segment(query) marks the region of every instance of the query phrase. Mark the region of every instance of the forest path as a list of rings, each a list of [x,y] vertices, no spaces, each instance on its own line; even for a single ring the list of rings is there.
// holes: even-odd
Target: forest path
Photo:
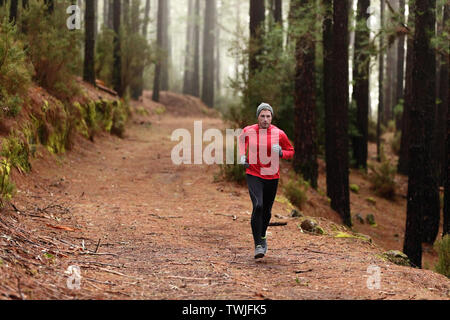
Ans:
[[[17,181],[18,195],[13,199],[17,207],[25,212],[34,207],[70,208],[70,214],[53,214],[45,219],[25,217],[50,239],[62,239],[78,248],[71,255],[57,256],[53,264],[47,264],[47,272],[34,277],[44,288],[51,278],[52,294],[33,289],[37,283],[23,278],[22,287],[28,298],[124,299],[416,299],[449,299],[450,287],[446,278],[430,271],[398,266],[381,259],[378,255],[382,250],[373,244],[353,238],[345,239],[301,233],[297,226],[298,220],[289,217],[289,206],[281,200],[274,203],[272,220],[285,221],[288,225],[269,227],[268,241],[269,250],[265,258],[256,261],[253,256],[253,243],[250,226],[251,202],[246,187],[224,182],[214,182],[214,176],[218,171],[217,165],[174,165],[171,160],[171,150],[178,142],[171,141],[171,134],[175,129],[186,128],[193,134],[194,121],[203,120],[203,132],[209,128],[226,128],[221,119],[208,117],[178,117],[168,113],[135,119],[127,128],[126,138],[121,139],[104,134],[97,137],[95,143],[81,139],[75,149],[59,158],[58,163],[43,156],[33,161],[33,172]],[[81,267],[80,290],[67,289],[67,277],[64,273],[70,265]],[[367,285],[370,264],[380,267],[380,289],[370,290]],[[70,227],[63,230],[57,226]]]

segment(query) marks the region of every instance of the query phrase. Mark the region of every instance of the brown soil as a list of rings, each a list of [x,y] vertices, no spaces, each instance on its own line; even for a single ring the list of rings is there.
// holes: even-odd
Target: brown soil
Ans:
[[[316,219],[328,234],[318,235],[301,232],[298,226],[300,219],[290,217],[291,206],[283,200],[281,187],[273,209],[273,221],[288,222],[285,226],[269,227],[269,251],[264,259],[254,260],[250,224],[251,202],[246,187],[213,179],[218,170],[218,165],[172,165],[171,150],[178,141],[171,141],[171,132],[178,128],[185,128],[192,132],[194,120],[203,120],[203,129],[226,127],[219,117],[212,117],[198,99],[166,94],[161,102],[171,101],[163,115],[153,113],[158,104],[150,103],[147,92],[143,101],[133,103],[133,108],[144,107],[150,115],[135,115],[128,128],[124,139],[104,134],[93,143],[79,137],[72,151],[60,156],[49,155],[43,147],[32,162],[33,170],[27,175],[13,174],[18,191],[12,202],[18,212],[11,206],[4,209],[0,217],[0,298],[8,299],[297,299],[450,299],[450,280],[432,271],[399,266],[382,259],[379,254],[388,249],[401,249],[403,233],[405,201],[400,195],[393,203],[376,197],[376,205],[369,205],[365,199],[372,195],[368,181],[360,174],[353,172],[350,180],[361,187],[359,195],[352,194],[352,212],[374,213],[378,227],[355,223],[355,229],[372,237],[373,243],[359,239],[333,237],[337,231],[352,232],[341,226],[338,215],[329,208],[326,197],[315,191],[308,191],[309,200],[302,213]],[[80,290],[70,290],[66,284],[70,276],[64,273],[72,264],[81,268]],[[381,271],[380,289],[369,290],[367,286],[369,265],[377,265]],[[283,162],[282,175],[287,176],[289,163]],[[325,178],[322,171],[319,186],[324,191]],[[179,107],[172,113],[174,104]]]

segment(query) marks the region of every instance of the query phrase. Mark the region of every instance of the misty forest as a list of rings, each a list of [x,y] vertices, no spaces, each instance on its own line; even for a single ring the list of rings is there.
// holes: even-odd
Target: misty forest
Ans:
[[[35,0],[0,0],[0,299],[260,299],[448,299],[450,290],[449,132],[450,1],[444,0]],[[292,159],[280,161],[281,176],[269,226],[270,253],[258,264],[251,258],[251,204],[242,164],[176,165],[171,162],[171,150],[176,143],[171,134],[177,127],[192,130],[194,121],[202,120],[203,129],[243,128],[258,123],[254,113],[263,101],[274,109],[272,124],[285,132],[296,152]],[[369,264],[382,268],[381,291],[372,290],[366,281]],[[81,290],[72,290],[66,282],[68,266],[81,266]],[[51,277],[55,286],[43,284]]]

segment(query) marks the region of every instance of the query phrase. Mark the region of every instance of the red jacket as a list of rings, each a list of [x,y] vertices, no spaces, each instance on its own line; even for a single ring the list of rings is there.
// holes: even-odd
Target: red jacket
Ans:
[[[294,155],[294,149],[284,131],[271,124],[268,130],[260,129],[258,123],[250,126],[245,127],[239,137],[239,151],[240,157],[245,154],[247,157],[247,162],[251,165],[246,169],[246,173],[255,176],[265,179],[279,179],[279,156],[277,155],[272,156],[272,145],[279,144],[282,149],[282,159],[291,159]]]

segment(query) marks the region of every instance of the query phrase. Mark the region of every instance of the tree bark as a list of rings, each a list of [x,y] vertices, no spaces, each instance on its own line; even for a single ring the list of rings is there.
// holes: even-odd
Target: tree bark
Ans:
[[[323,81],[325,110],[325,144],[326,170],[327,196],[331,199],[332,182],[331,178],[333,174],[335,163],[333,159],[335,152],[335,147],[333,141],[334,128],[333,113],[333,100],[332,91],[333,87],[332,76],[332,69],[333,61],[332,63],[333,43],[333,18],[332,0],[323,0],[323,4],[325,9],[325,16],[323,22]]]
[[[214,61],[215,71],[214,73],[215,77],[215,87],[216,89],[215,94],[218,93],[220,97],[221,85],[221,56],[220,39],[221,35],[220,24],[220,17],[221,17],[218,13],[218,9],[216,9],[216,15],[217,23],[215,29],[215,63]],[[223,1],[222,3],[218,0],[221,5],[218,7],[223,7]]]
[[[404,93],[403,89],[404,78],[405,44],[405,36],[403,33],[398,37],[397,56],[397,78],[396,101],[395,99],[397,105],[401,103],[404,98]],[[399,0],[399,12],[403,18],[405,14],[405,0]],[[396,128],[399,129],[401,128],[401,114],[397,114],[395,119],[396,123]],[[401,23],[406,23],[402,17]],[[404,102],[403,105],[404,107]]]
[[[158,0],[157,23],[157,44],[159,48],[163,48],[163,35],[164,13],[164,8],[165,0]],[[158,58],[158,61],[156,62],[155,71],[152,101],[159,102],[160,93],[161,77],[161,71],[163,60],[162,58]]]
[[[136,77],[139,79],[135,82],[137,83],[131,87],[131,94],[132,98],[137,100],[142,95],[144,88],[144,67],[143,67],[138,70]],[[149,19],[150,11],[150,0],[146,0],[146,3],[144,13],[144,17],[142,25],[142,34],[144,37],[145,41],[147,41],[147,36]],[[135,24],[136,32],[138,32],[139,26]]]
[[[421,268],[422,251],[421,243],[425,240],[429,240],[433,233],[437,233],[437,228],[434,232],[436,202],[439,206],[439,197],[437,191],[437,184],[434,178],[430,141],[432,140],[432,129],[434,121],[435,108],[436,80],[435,76],[436,70],[434,49],[432,48],[431,39],[435,26],[435,18],[434,11],[437,0],[416,0],[414,11],[415,19],[415,28],[413,56],[413,77],[412,82],[413,102],[411,106],[411,127],[414,128],[414,133],[410,138],[409,169],[409,175],[407,203],[407,213],[404,244],[404,251],[415,266]],[[439,219],[439,210],[437,215]]]
[[[104,26],[107,26],[108,18],[109,0],[103,0],[103,22]]]
[[[95,5],[93,1],[86,1],[85,22],[85,52],[84,63],[83,80],[95,86],[95,38],[94,34],[95,26]]]
[[[214,70],[215,36],[216,2],[216,0],[207,0],[205,8],[204,32],[203,59],[203,69],[202,92],[202,100],[208,107],[212,108],[214,105],[214,93],[215,89],[214,80]]]
[[[100,0],[93,0],[94,2],[94,11],[95,15],[94,22],[94,38],[95,42],[97,40],[98,30],[98,1]]]
[[[291,6],[292,14],[296,23],[308,25],[308,31],[296,37],[296,64],[295,79],[294,102],[294,127],[295,132],[294,137],[295,152],[293,163],[294,169],[297,173],[301,173],[305,181],[309,181],[311,186],[317,190],[318,171],[317,154],[316,104],[315,63],[315,32],[314,28],[315,22],[311,20],[310,13],[300,12],[299,9],[307,5],[309,0],[290,0],[295,4]]]
[[[108,10],[108,15],[107,24],[108,28],[113,30],[114,28],[114,0],[107,0],[109,1]]]
[[[439,185],[443,186],[445,177],[445,139],[440,138],[446,136],[446,123],[449,101],[449,88],[448,84],[449,70],[448,58],[443,54],[439,56],[440,65],[438,65],[439,74],[438,93],[438,99],[439,103],[437,105],[435,133],[434,149],[433,154],[435,155],[436,165],[436,173]],[[444,26],[449,20],[448,8],[444,8],[442,17]]]
[[[183,92],[185,94],[192,94],[192,89],[193,57],[192,49],[193,37],[194,25],[193,27],[194,21],[194,0],[188,0],[188,17],[186,29],[186,45],[184,67]]]
[[[354,84],[353,95],[353,99],[356,103],[357,108],[356,125],[359,135],[353,138],[353,152],[356,167],[367,169],[368,143],[368,128],[369,106],[369,70],[370,58],[367,52],[367,45],[370,39],[370,31],[366,24],[369,18],[368,9],[370,5],[370,0],[359,0],[357,6],[357,27],[355,33],[355,48],[353,64],[353,80]]]
[[[349,87],[348,70],[349,64],[348,60],[349,32],[348,28],[349,8],[349,1],[335,1],[333,8],[332,49],[331,55],[329,52],[329,44],[327,41],[330,37],[328,29],[329,23],[326,17],[325,22],[324,49],[325,55],[332,60],[325,59],[325,78],[331,75],[331,79],[325,80],[325,91],[332,91],[324,94],[331,94],[325,102],[332,104],[326,106],[326,127],[329,131],[326,135],[327,140],[326,147],[330,149],[326,151],[327,175],[327,192],[331,200],[331,207],[340,214],[344,222],[347,226],[351,226],[350,205],[349,199],[348,136],[348,119]],[[330,1],[325,0],[324,2],[327,8],[332,5]]]
[[[170,0],[165,0],[162,7],[163,9],[162,37],[162,49],[164,53],[164,58],[162,59],[161,70],[161,91],[165,91],[169,90],[169,69],[171,54],[170,50],[169,29],[170,17],[169,12],[170,4]]]
[[[410,33],[407,38],[406,68],[404,95],[404,105],[402,117],[401,130],[401,138],[399,158],[397,169],[398,173],[405,175],[408,175],[409,148],[410,128],[410,113],[412,101],[412,81],[413,59],[414,35]],[[412,4],[410,4],[410,9],[408,19],[408,25],[411,30],[414,23],[414,9]]]
[[[150,0],[146,0],[144,15],[143,23],[142,28],[142,34],[143,34],[145,38],[147,38],[148,30],[148,25],[150,21],[150,16],[151,4]]]
[[[444,153],[445,159],[443,168],[444,182],[444,197],[443,220],[443,236],[450,234],[450,155],[449,157],[450,149],[450,124],[449,95],[448,91],[450,87],[450,74],[449,70],[450,62],[450,57],[448,54],[446,62],[447,69],[446,71],[447,75],[447,79],[444,79],[445,75],[443,77],[441,69],[441,90],[445,90],[443,88],[447,87],[447,98],[446,105],[447,103],[446,124],[446,149]],[[444,8],[444,23],[448,24],[450,17],[450,4],[446,4]],[[448,48],[450,52],[450,43],[447,43]],[[446,81],[448,83],[446,85],[442,82]]]
[[[195,14],[194,35],[193,33],[194,55],[193,69],[192,80],[192,95],[200,98],[200,19],[201,15],[200,10],[200,0],[195,0],[195,9],[194,7]]]
[[[379,40],[379,46],[380,50],[379,57],[379,75],[378,80],[379,98],[377,116],[377,161],[380,162],[382,157],[381,150],[381,125],[383,121],[384,115],[384,54],[383,50],[384,46],[384,38],[381,33]],[[384,17],[385,5],[384,1],[380,1],[380,24],[383,29],[384,26]]]
[[[10,7],[9,22],[15,24],[16,24],[17,19],[18,5],[18,0],[11,0]]]
[[[270,10],[272,14],[273,18],[273,21],[277,24],[281,25],[282,23],[282,0],[270,0]]]
[[[113,18],[114,38],[113,43],[114,41],[114,49],[113,56],[114,60],[113,77],[113,83],[114,89],[118,94],[121,98],[123,96],[122,85],[122,73],[121,68],[122,70],[121,51],[120,33],[121,19],[121,0],[114,0],[113,5]]]
[[[262,40],[264,32],[265,10],[265,6],[264,1],[256,0],[250,0],[250,45],[249,52],[250,50],[249,59],[249,76],[253,75],[256,71],[260,69],[260,65],[256,58],[262,53]]]

